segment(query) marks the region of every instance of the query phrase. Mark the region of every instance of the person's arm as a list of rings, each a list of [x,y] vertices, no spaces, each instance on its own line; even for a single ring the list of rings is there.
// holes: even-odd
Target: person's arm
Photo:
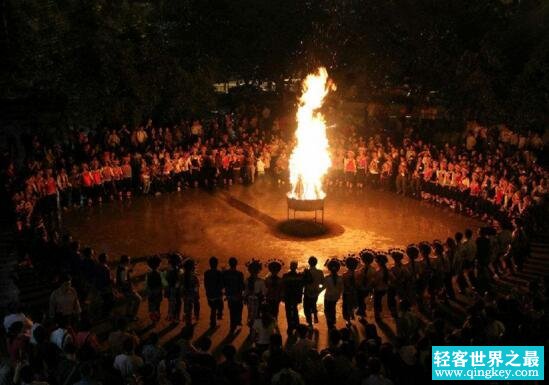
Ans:
[[[267,292],[266,284],[265,280],[262,280],[261,289],[261,293],[264,299],[265,299]]]
[[[244,280],[242,280],[243,284],[242,290],[243,298],[246,299],[250,293],[249,290],[248,286]]]
[[[143,358],[139,357],[140,356],[135,356],[136,358],[135,362],[137,367],[138,368],[142,368],[144,366],[144,362]]]
[[[225,285],[224,284],[224,276],[223,271],[220,271],[220,273],[218,276],[218,282],[220,295],[221,300],[223,300],[224,294]]]
[[[101,349],[101,345],[96,334],[90,332],[90,333],[87,339],[88,344],[96,351],[98,351]]]
[[[275,334],[281,334],[280,331],[279,327],[277,322],[275,321],[276,322],[272,322],[274,323],[274,327],[273,330]]]
[[[19,361],[18,359],[14,372],[13,380],[13,384],[19,384],[20,382],[20,373],[25,364],[23,361]]]
[[[319,276],[320,274],[319,286],[317,289],[317,290],[319,294],[326,289],[326,278],[322,272],[320,272]]]
[[[205,288],[210,286],[210,284],[207,279],[208,274],[208,270],[206,270],[203,274],[203,278],[204,286]],[[197,277],[198,279],[198,274]]]
[[[81,313],[81,306],[78,298],[75,292],[74,304],[73,305],[73,310],[75,314],[80,315]]]
[[[339,277],[337,283],[338,297],[342,297],[341,296],[343,293],[343,278],[341,277]]]
[[[239,291],[242,298],[245,298],[246,294],[246,287],[245,283],[244,276],[241,272],[240,274],[240,286]]]
[[[141,342],[140,338],[137,336],[136,332],[132,330],[130,333],[131,335],[131,337],[134,341],[134,346],[140,346]]]
[[[198,296],[200,289],[200,282],[197,276],[196,275],[194,276],[195,282],[196,293]]]

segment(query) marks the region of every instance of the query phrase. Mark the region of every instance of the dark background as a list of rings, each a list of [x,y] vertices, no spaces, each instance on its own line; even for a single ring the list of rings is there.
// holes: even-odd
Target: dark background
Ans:
[[[327,66],[339,87],[338,98],[360,102],[392,93],[396,89],[406,89],[406,96],[415,95],[421,103],[436,103],[445,107],[453,118],[462,121],[474,119],[487,124],[506,123],[520,130],[541,129],[549,122],[549,1],[537,0],[185,0],[130,1],[94,0],[0,0],[0,40],[1,44],[0,111],[3,120],[28,118],[32,116],[42,124],[98,126],[104,124],[137,123],[150,116],[161,123],[200,115],[219,107],[219,99],[213,91],[212,83],[240,79],[252,85],[269,80],[278,86],[274,97],[282,98],[281,86],[286,78],[300,78],[320,64]]]

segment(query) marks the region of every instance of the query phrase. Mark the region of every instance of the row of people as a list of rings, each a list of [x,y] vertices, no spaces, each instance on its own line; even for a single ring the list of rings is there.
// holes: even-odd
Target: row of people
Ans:
[[[204,286],[207,302],[210,308],[210,327],[216,327],[216,321],[222,318],[225,298],[228,304],[231,331],[242,325],[242,308],[247,305],[248,325],[252,326],[259,317],[263,305],[276,320],[280,305],[283,301],[290,335],[299,323],[298,305],[302,304],[307,324],[312,328],[314,322],[318,322],[317,305],[319,295],[324,292],[324,311],[329,328],[334,328],[336,321],[336,304],[342,298],[343,317],[349,326],[356,315],[364,319],[366,312],[366,299],[371,295],[373,299],[373,309],[376,317],[380,316],[384,297],[391,312],[398,319],[398,303],[403,300],[422,306],[426,297],[431,305],[440,300],[455,300],[454,279],[460,292],[476,289],[482,291],[487,288],[489,282],[505,274],[506,269],[512,270],[525,252],[527,242],[522,228],[518,227],[512,232],[507,229],[496,232],[490,228],[482,228],[475,240],[471,230],[456,234],[455,238],[449,238],[443,243],[437,240],[408,246],[406,250],[392,249],[386,254],[366,249],[360,252],[359,256],[351,255],[342,260],[333,257],[325,263],[329,274],[325,276],[322,270],[317,268],[318,258],[310,257],[307,268],[298,273],[298,262],[290,262],[289,271],[281,275],[284,262],[274,259],[265,263],[269,273],[264,278],[259,275],[264,264],[258,260],[251,260],[246,265],[249,275],[247,279],[237,268],[237,258],[230,258],[227,270],[219,270],[217,257],[211,258],[202,280],[196,275],[194,261],[190,258],[183,260],[176,254],[169,256],[169,268],[164,271],[159,271],[160,259],[156,256],[148,260],[151,271],[146,274],[146,290],[151,321],[156,322],[160,319],[160,304],[165,296],[168,300],[168,321],[178,322],[183,308],[183,319],[187,325],[191,325],[193,316],[198,319],[200,311],[200,281]],[[347,271],[341,276],[338,272],[343,265]],[[389,257],[394,263],[388,267]],[[118,271],[126,269],[119,267]]]
[[[380,315],[384,296],[392,315],[398,316],[397,303],[401,300],[422,305],[426,294],[431,304],[440,299],[455,300],[454,279],[460,292],[477,289],[480,293],[487,287],[488,283],[521,265],[527,252],[529,242],[519,222],[513,230],[505,227],[496,232],[494,228],[482,228],[475,240],[470,229],[444,241],[423,242],[418,245],[410,245],[406,250],[394,249],[381,253],[365,249],[358,256],[350,255],[343,260],[333,258],[326,263],[329,274],[325,276],[315,257],[309,258],[307,270],[297,272],[297,262],[292,262],[287,273],[280,275],[284,262],[274,259],[265,263],[269,273],[265,278],[259,276],[264,263],[256,259],[245,264],[250,275],[246,278],[237,268],[238,260],[230,257],[228,269],[219,270],[217,258],[212,257],[209,262],[210,267],[200,279],[197,275],[193,258],[182,259],[177,253],[168,256],[168,269],[160,270],[161,260],[157,255],[147,260],[150,271],[146,274],[145,287],[151,321],[160,321],[160,304],[166,298],[168,302],[167,319],[173,323],[183,319],[187,325],[200,315],[200,287],[202,281],[210,310],[210,326],[214,327],[223,314],[224,300],[227,301],[230,317],[230,327],[233,331],[242,324],[242,311],[245,303],[248,310],[248,325],[252,325],[259,316],[259,308],[265,304],[276,319],[280,303],[284,301],[290,333],[299,322],[297,307],[302,303],[306,320],[309,326],[318,321],[316,309],[319,295],[324,292],[324,309],[329,327],[335,326],[335,305],[339,299],[343,299],[343,317],[349,324],[355,316],[364,317],[366,299],[372,294],[374,314]],[[89,302],[91,291],[101,300],[103,315],[109,315],[116,298],[125,298],[126,315],[131,319],[135,318],[142,299],[132,282],[133,266],[128,256],[123,255],[113,273],[106,253],[101,253],[96,260],[94,250],[88,247],[80,251],[79,244],[66,237],[55,253],[61,259],[58,264],[67,274],[62,275],[60,287],[52,293],[50,303],[50,316],[79,316],[81,302]],[[338,272],[342,265],[347,269],[341,277]],[[388,267],[389,257],[393,265]]]
[[[367,143],[361,140],[347,145],[354,150],[335,149],[332,155],[332,167],[326,178],[326,185],[362,188],[367,185],[384,187],[400,193],[449,205],[465,213],[482,215],[486,219],[492,218],[505,223],[509,218],[529,215],[537,205],[547,201],[547,171],[535,163],[535,159],[521,159],[512,163],[512,168],[505,167],[505,157],[498,153],[484,157],[479,154],[459,152],[456,148],[447,146],[441,150],[418,141],[405,140],[400,147],[371,138]],[[137,192],[147,193],[180,190],[190,186],[210,187],[228,185],[238,181],[252,183],[256,176],[271,172],[283,184],[287,179],[289,144],[277,138],[270,143],[250,143],[234,146],[210,147],[196,144],[188,150],[179,148],[172,152],[163,150],[158,153],[136,153],[119,157],[108,152],[104,153],[101,161],[94,157],[89,163],[73,164],[68,173],[66,168],[39,168],[25,180],[23,190],[14,192],[13,198],[19,229],[30,223],[35,206],[39,205],[46,213],[58,208],[110,199],[128,197]]]
[[[465,231],[465,240],[459,235],[443,244],[437,241],[408,246],[405,250],[393,249],[384,254],[367,249],[343,259],[331,258],[326,263],[328,274],[317,268],[316,258],[309,259],[309,267],[298,273],[296,264],[292,263],[287,273],[280,275],[284,266],[279,259],[264,262],[269,272],[264,279],[261,275],[262,262],[253,259],[246,264],[249,276],[245,277],[238,267],[238,260],[231,259],[228,270],[219,270],[213,257],[201,280],[197,275],[194,260],[170,256],[168,271],[158,271],[160,263],[157,257],[150,257],[146,291],[151,313],[158,313],[155,302],[168,295],[169,309],[179,316],[178,297],[183,303],[186,324],[180,332],[177,344],[163,350],[154,335],[142,344],[136,335],[128,331],[127,318],[120,318],[105,344],[111,357],[107,361],[96,354],[103,349],[86,316],[81,316],[77,324],[71,321],[81,314],[77,290],[72,289],[67,276],[50,301],[54,323],[42,317],[30,319],[19,309],[13,308],[4,320],[10,357],[9,363],[18,381],[42,380],[54,384],[63,384],[58,378],[85,379],[101,379],[110,383],[124,383],[136,377],[168,384],[174,381],[204,380],[194,365],[203,365],[211,347],[211,341],[206,337],[193,342],[192,324],[187,317],[188,312],[196,317],[200,312],[194,305],[199,303],[199,286],[202,281],[211,311],[210,322],[217,322],[223,315],[225,297],[228,303],[231,325],[240,326],[243,306],[247,306],[251,337],[254,344],[250,353],[267,363],[274,352],[281,352],[282,343],[276,314],[280,303],[284,302],[288,324],[293,331],[285,353],[294,359],[294,364],[285,363],[268,374],[264,372],[254,379],[255,383],[271,383],[281,375],[293,374],[306,383],[325,383],[318,379],[314,381],[299,359],[309,363],[311,358],[303,349],[315,349],[308,328],[295,320],[297,308],[301,302],[310,327],[317,321],[316,310],[318,294],[324,291],[324,313],[331,328],[328,348],[322,353],[323,361],[313,361],[321,371],[362,383],[373,374],[372,382],[381,375],[376,365],[362,373],[332,371],[331,360],[336,359],[350,364],[360,358],[359,352],[378,359],[381,340],[375,331],[375,324],[365,323],[366,337],[364,343],[355,339],[349,329],[337,330],[335,326],[337,304],[341,302],[343,318],[349,323],[356,316],[361,317],[366,308],[366,298],[373,295],[374,315],[382,312],[386,297],[388,308],[396,315],[397,335],[395,345],[384,344],[386,351],[395,361],[383,361],[383,375],[401,383],[411,383],[395,369],[422,376],[429,373],[428,361],[421,362],[421,352],[429,353],[429,346],[436,344],[494,344],[544,340],[544,294],[542,286],[531,285],[529,296],[500,298],[490,291],[467,310],[467,317],[460,329],[452,326],[433,308],[434,320],[424,328],[413,310],[412,304],[452,299],[454,295],[452,281],[461,279],[469,290],[483,278],[482,258],[494,248],[514,249],[516,242],[516,228],[509,243],[505,243],[508,234],[493,234],[484,230],[474,240],[471,231]],[[131,281],[131,262],[123,257],[114,275]],[[96,285],[100,274],[92,278],[100,269],[94,262],[93,254],[86,248],[83,254],[92,257],[83,266],[94,266],[88,279]],[[465,261],[472,257],[477,267],[465,267]],[[215,369],[217,364],[208,357],[208,368]],[[179,371],[174,371],[173,364],[185,363]],[[122,291],[127,284],[113,283]],[[392,257],[394,265],[387,264],[387,257]],[[237,355],[227,352],[229,358],[235,360]],[[226,380],[225,373],[216,380]],[[97,262],[104,262],[105,258],[100,256]],[[348,377],[354,373],[360,378]]]

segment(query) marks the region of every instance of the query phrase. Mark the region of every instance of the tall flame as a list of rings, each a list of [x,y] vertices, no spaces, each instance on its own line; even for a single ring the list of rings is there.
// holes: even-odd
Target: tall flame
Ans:
[[[323,199],[326,195],[322,187],[323,178],[331,164],[328,140],[326,134],[326,127],[323,115],[318,110],[322,105],[325,97],[332,86],[328,79],[328,74],[326,68],[320,67],[316,74],[309,74],[303,82],[302,93],[297,114],[296,144],[289,160],[290,182],[292,190],[288,193],[288,197],[301,200]]]

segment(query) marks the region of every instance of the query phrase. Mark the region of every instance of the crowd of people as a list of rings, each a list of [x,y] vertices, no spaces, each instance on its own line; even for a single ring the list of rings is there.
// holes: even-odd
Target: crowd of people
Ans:
[[[527,251],[522,227],[518,223],[514,230],[481,228],[476,239],[470,229],[444,241],[424,242],[386,251],[366,249],[342,258],[328,258],[323,269],[315,256],[310,257],[306,268],[299,272],[297,262],[292,262],[284,273],[284,261],[273,259],[264,262],[254,259],[245,262],[246,274],[235,257],[230,258],[226,269],[220,269],[217,257],[210,257],[208,269],[199,277],[192,258],[174,254],[167,256],[167,267],[160,269],[161,257],[148,257],[143,299],[134,284],[130,257],[122,256],[112,272],[107,254],[96,256],[91,248],[79,249],[78,243],[66,237],[48,250],[58,258],[56,268],[62,272],[56,289],[51,294],[48,312],[27,316],[20,304],[12,304],[4,321],[8,356],[2,363],[2,383],[29,384],[185,384],[196,383],[219,384],[329,384],[337,379],[359,385],[424,383],[430,379],[430,347],[434,345],[504,345],[539,344],[548,341],[546,281],[532,281],[525,291],[516,290],[501,296],[491,283],[512,268],[513,256]],[[218,362],[212,351],[212,342],[207,333],[194,341],[194,327],[202,320],[200,295],[205,295],[210,330],[215,330],[228,311],[229,337],[248,332],[248,344],[239,351],[229,342],[219,347],[222,359]],[[159,343],[159,335],[154,331],[142,340],[129,326],[140,315],[137,308],[145,301],[152,326],[164,317],[173,327],[182,324],[176,339],[164,345]],[[104,317],[112,317],[114,304],[120,300],[122,312],[105,342],[94,333],[90,317],[92,302],[98,302]],[[465,309],[461,324],[450,321],[442,305],[460,304],[460,292],[472,301]],[[385,324],[382,314],[392,316],[396,326],[395,336],[384,340],[378,335],[378,327]],[[314,337],[318,322],[325,322],[329,333],[327,348],[318,350]],[[288,340],[284,346],[280,326],[280,317],[286,318]],[[365,338],[359,338],[355,328],[364,327]],[[168,301],[166,314],[161,314],[161,301]],[[345,327],[337,328],[339,316],[345,321]],[[373,313],[375,322],[368,322],[367,313]],[[427,315],[428,323],[419,316],[418,311]],[[318,310],[319,298],[323,301],[322,313]],[[300,306],[305,316],[302,323],[299,314]],[[278,313],[283,304],[284,316]]]
[[[118,130],[72,131],[54,141],[36,136],[25,139],[26,163],[17,168],[14,159],[8,161],[3,172],[6,189],[10,192],[16,211],[18,228],[31,227],[35,207],[51,215],[56,210],[95,204],[116,199],[127,199],[136,194],[153,194],[195,187],[215,188],[240,183],[253,183],[256,177],[270,175],[281,184],[288,180],[288,159],[293,145],[290,133],[279,127],[278,120],[270,118],[270,110],[249,118],[230,113],[204,122],[184,122],[171,128],[155,126],[151,121],[130,131],[125,125]],[[537,205],[547,205],[548,185],[548,172],[538,160],[545,146],[539,134],[518,135],[505,128],[474,126],[465,137],[462,145],[436,146],[411,135],[398,138],[380,135],[362,136],[353,128],[330,133],[332,166],[325,180],[326,186],[360,189],[366,186],[391,190],[398,193],[446,205],[467,215],[477,215],[486,220],[496,220],[501,223],[517,217],[535,219]]]
[[[529,252],[529,235],[547,225],[540,214],[547,203],[547,171],[538,161],[544,145],[538,134],[519,135],[504,129],[473,128],[465,135],[463,145],[435,146],[409,133],[400,138],[376,134],[366,137],[352,127],[331,135],[332,166],[325,180],[327,188],[360,191],[365,188],[379,188],[449,206],[465,214],[481,217],[492,224],[479,230],[477,236],[469,229],[450,238],[409,245],[406,249],[364,250],[342,258],[330,258],[323,268],[314,256],[301,272],[294,261],[283,274],[284,264],[279,260],[245,262],[246,275],[234,256],[226,269],[220,269],[216,257],[210,258],[209,269],[199,276],[193,259],[176,254],[167,256],[168,268],[162,268],[160,256],[149,257],[144,293],[134,287],[131,257],[122,255],[113,271],[108,255],[96,253],[66,235],[59,237],[58,216],[61,210],[127,199],[139,194],[156,194],[190,188],[222,188],[237,183],[254,183],[255,177],[268,177],[285,184],[292,139],[267,109],[250,116],[227,114],[210,120],[185,122],[169,128],[155,126],[152,121],[132,129],[63,132],[62,137],[24,137],[25,163],[17,168],[15,159],[8,159],[2,172],[3,186],[12,198],[21,257],[58,283],[46,312],[28,315],[20,305],[14,303],[4,320],[7,353],[0,370],[2,383],[29,384],[188,384],[192,383],[263,384],[326,384],[341,380],[361,385],[422,383],[430,380],[430,349],[431,345],[536,344],[547,340],[546,281],[531,282],[525,292],[516,290],[502,297],[495,288],[499,279],[520,270]],[[209,309],[208,324],[214,329],[228,310],[230,335],[248,331],[250,346],[241,352],[229,342],[221,347],[222,361],[213,356],[210,338],[203,336],[194,341],[194,325],[201,319],[200,296],[205,296]],[[145,301],[152,325],[164,318],[173,325],[182,324],[177,340],[162,347],[155,332],[142,341],[130,328]],[[105,342],[93,332],[91,303],[99,303],[101,316],[111,316],[114,307],[122,303],[122,314]],[[472,300],[459,326],[449,320],[442,308],[460,302],[459,292]],[[325,322],[330,334],[327,349],[318,350],[312,338],[318,322]],[[385,313],[391,315],[396,325],[395,337],[385,341],[377,334]],[[288,341],[284,347],[279,326],[279,307],[284,304]],[[323,297],[324,320],[318,318],[318,299]],[[353,329],[362,325],[366,338],[359,339]],[[339,306],[346,327],[338,329]],[[160,312],[162,301],[168,301],[167,315]],[[367,310],[373,311],[375,323],[367,322]],[[428,313],[428,324],[419,317],[417,311]],[[305,322],[298,315],[302,306]]]

